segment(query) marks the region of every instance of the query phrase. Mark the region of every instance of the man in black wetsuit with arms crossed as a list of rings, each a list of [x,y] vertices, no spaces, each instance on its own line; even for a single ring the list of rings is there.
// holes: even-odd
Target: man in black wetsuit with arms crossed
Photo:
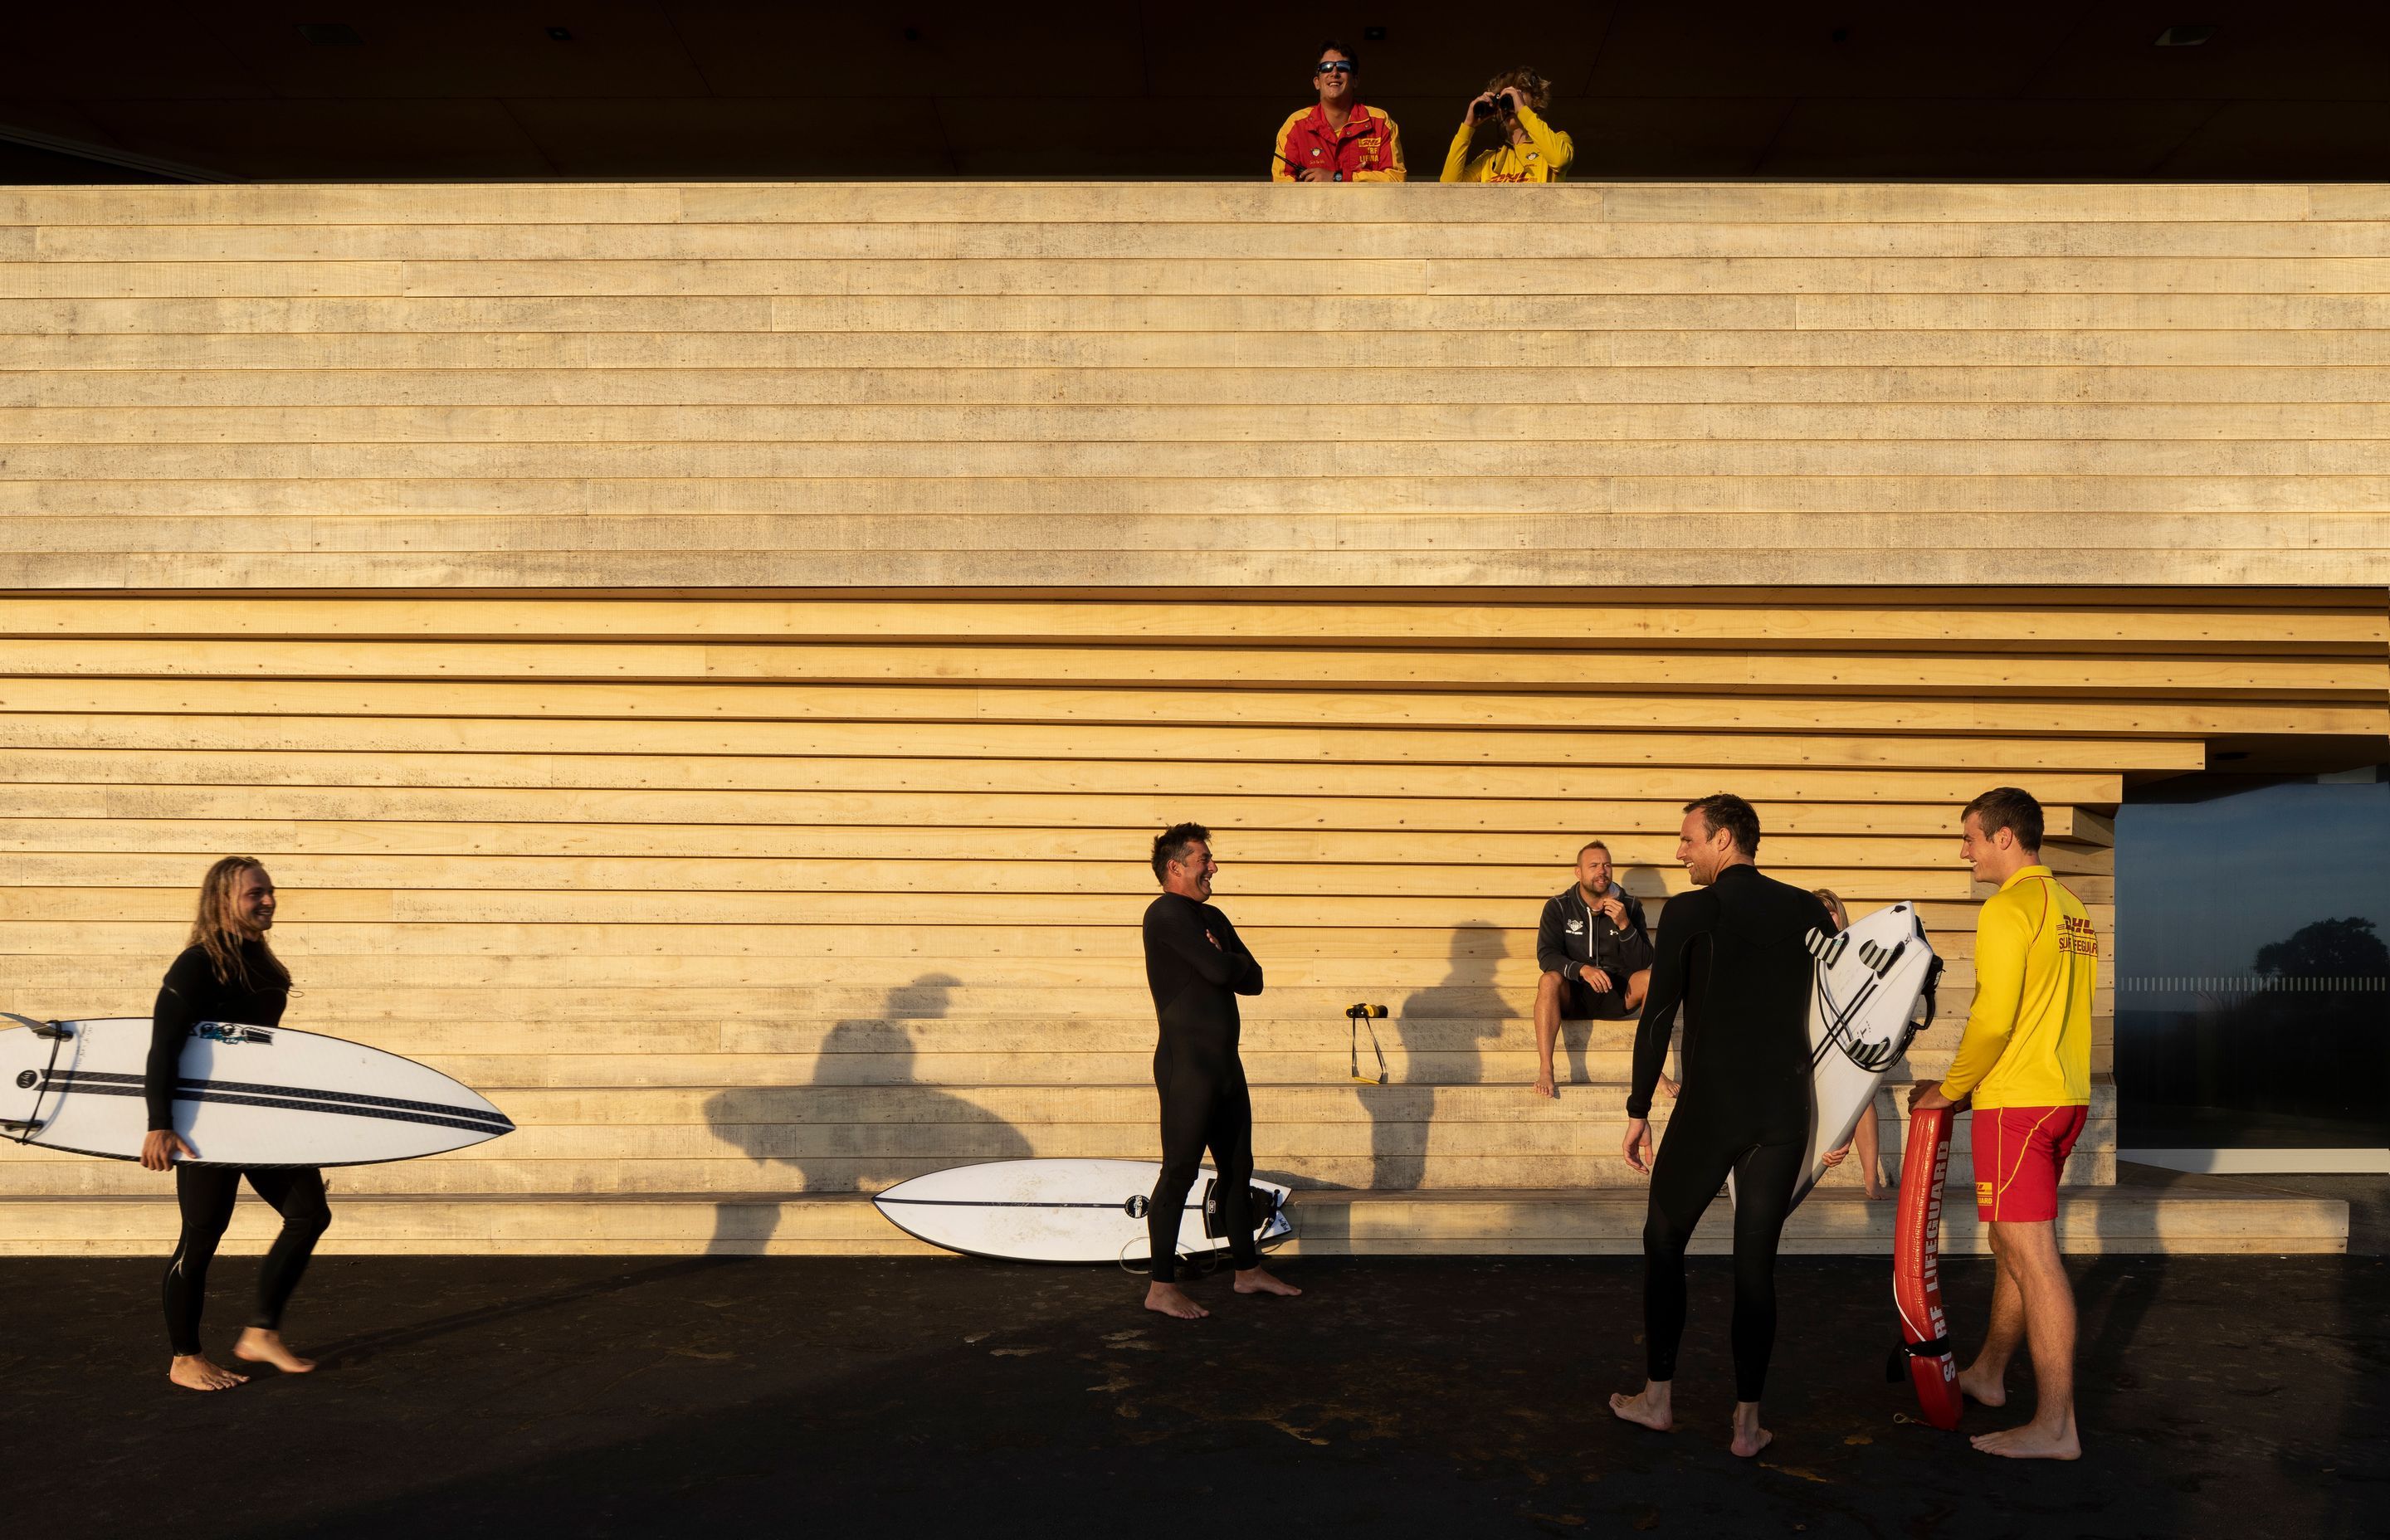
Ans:
[[[1209,904],[1217,866],[1209,850],[1210,832],[1199,824],[1182,823],[1163,831],[1153,842],[1152,866],[1165,891],[1148,907],[1142,923],[1146,969],[1161,1027],[1153,1071],[1161,1100],[1163,1166],[1148,1212],[1151,1264],[1145,1308],[1187,1320],[1209,1315],[1176,1283],[1177,1242],[1185,1209],[1207,1145],[1214,1161],[1220,1224],[1231,1239],[1236,1293],[1300,1294],[1260,1266],[1248,1196],[1253,1166],[1251,1102],[1238,1048],[1241,1023],[1235,995],[1261,994],[1264,973],[1222,912]]]
[[[1672,1426],[1672,1380],[1686,1313],[1684,1258],[1693,1229],[1730,1173],[1735,1176],[1733,1354],[1737,1384],[1731,1453],[1754,1457],[1772,1436],[1759,1425],[1759,1404],[1775,1332],[1774,1263],[1808,1139],[1813,1091],[1806,1026],[1814,976],[1808,932],[1834,930],[1823,905],[1813,893],[1764,877],[1754,865],[1760,836],[1757,815],[1741,797],[1721,793],[1687,804],[1677,851],[1697,891],[1669,899],[1661,918],[1651,980],[1636,1043],[1624,1149],[1628,1164],[1652,1178],[1644,1236],[1647,1384],[1638,1395],[1613,1394],[1611,1407],[1619,1418],[1664,1432]],[[1651,1160],[1648,1115],[1679,1006],[1686,1007],[1683,1084],[1656,1161]]]

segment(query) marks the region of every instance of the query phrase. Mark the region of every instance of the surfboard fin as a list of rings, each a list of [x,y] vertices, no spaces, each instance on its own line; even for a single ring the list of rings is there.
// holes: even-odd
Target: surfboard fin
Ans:
[[[1806,934],[1805,941],[1808,950],[1825,967],[1831,968],[1838,962],[1849,944],[1849,935],[1845,932],[1830,935],[1814,927]]]

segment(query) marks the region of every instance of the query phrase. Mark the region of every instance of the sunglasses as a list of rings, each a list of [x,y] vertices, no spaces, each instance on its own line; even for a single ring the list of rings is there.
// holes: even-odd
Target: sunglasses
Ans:
[[[1321,63],[1316,69],[1315,74],[1350,74],[1356,72],[1356,66],[1349,60],[1340,60]]]

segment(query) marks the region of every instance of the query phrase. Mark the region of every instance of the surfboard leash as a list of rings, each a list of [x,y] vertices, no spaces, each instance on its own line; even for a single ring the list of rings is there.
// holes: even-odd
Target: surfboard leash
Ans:
[[[1181,1268],[1191,1268],[1196,1277],[1209,1277],[1217,1270],[1219,1251],[1194,1252],[1182,1246],[1174,1247]],[[1124,1243],[1116,1258],[1116,1264],[1122,1271],[1133,1277],[1150,1278],[1150,1260],[1143,1269],[1137,1266],[1126,1253],[1137,1242],[1133,1238]]]

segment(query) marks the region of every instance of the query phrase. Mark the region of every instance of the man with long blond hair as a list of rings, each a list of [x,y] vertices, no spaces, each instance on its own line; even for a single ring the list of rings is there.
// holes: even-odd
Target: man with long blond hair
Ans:
[[[226,1226],[242,1178],[280,1213],[284,1223],[260,1271],[257,1310],[232,1350],[240,1360],[271,1365],[286,1373],[307,1373],[316,1366],[292,1353],[279,1335],[281,1315],[330,1218],[321,1171],[312,1167],[247,1168],[193,1163],[199,1157],[173,1127],[182,1051],[200,1022],[217,1021],[271,1027],[278,1025],[289,997],[290,975],[266,942],[277,902],[270,875],[256,858],[237,855],[214,862],[204,878],[188,944],[170,967],[153,1008],[153,1031],[143,1085],[149,1117],[139,1163],[154,1173],[173,1169],[183,1227],[164,1281],[164,1306],[171,1350],[170,1380],[186,1388],[209,1392],[238,1386],[247,1379],[207,1359],[199,1341],[207,1272]]]

